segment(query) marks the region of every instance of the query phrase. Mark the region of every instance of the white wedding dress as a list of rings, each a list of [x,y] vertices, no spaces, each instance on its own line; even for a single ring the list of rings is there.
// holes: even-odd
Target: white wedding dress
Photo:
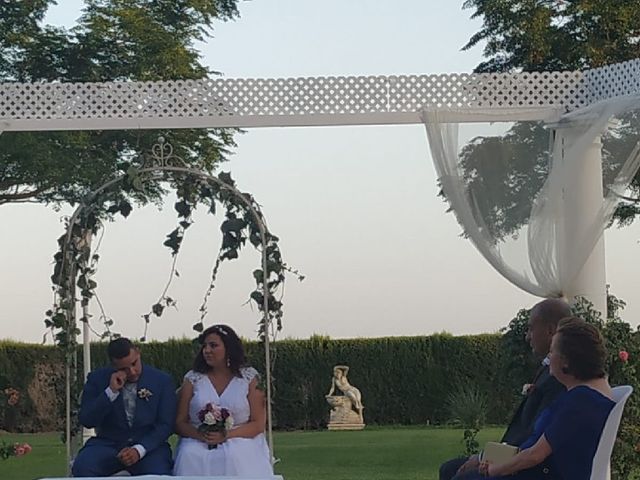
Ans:
[[[174,468],[174,476],[233,476],[249,478],[265,478],[273,476],[269,452],[264,433],[252,438],[231,438],[218,445],[216,449],[209,450],[206,443],[190,438],[181,438],[178,444]],[[219,396],[207,375],[190,371],[183,377],[192,383],[194,391],[189,406],[189,419],[194,426],[199,427],[198,412],[209,402],[228,409],[232,416],[235,427],[248,422],[251,413],[247,396],[250,382],[258,374],[254,368],[242,368],[242,377],[234,377],[223,392]]]

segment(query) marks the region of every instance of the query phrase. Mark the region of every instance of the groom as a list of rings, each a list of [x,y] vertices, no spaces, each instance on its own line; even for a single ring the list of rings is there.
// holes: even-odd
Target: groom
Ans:
[[[151,474],[170,475],[172,467],[171,451],[167,440],[173,430],[176,412],[176,397],[173,383],[169,375],[142,363],[139,350],[127,338],[119,338],[109,343],[107,351],[112,366],[91,372],[84,387],[79,415],[80,423],[87,428],[95,428],[96,436],[89,439],[74,461],[72,472],[74,477],[99,477],[108,476],[125,469],[132,475],[144,475]]]

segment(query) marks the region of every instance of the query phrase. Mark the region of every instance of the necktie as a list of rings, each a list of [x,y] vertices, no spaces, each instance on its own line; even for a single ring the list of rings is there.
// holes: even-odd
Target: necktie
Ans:
[[[132,427],[135,415],[136,405],[136,397],[137,383],[126,383],[123,388],[123,400],[126,417],[129,427]]]

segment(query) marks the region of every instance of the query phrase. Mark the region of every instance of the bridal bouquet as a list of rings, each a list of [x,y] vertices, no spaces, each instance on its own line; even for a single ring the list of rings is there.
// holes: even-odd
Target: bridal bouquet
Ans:
[[[198,412],[198,418],[201,423],[197,430],[203,433],[214,432],[222,432],[224,433],[233,426],[233,418],[228,409],[211,403],[207,403],[204,408]],[[208,445],[209,450],[217,448],[217,445]]]

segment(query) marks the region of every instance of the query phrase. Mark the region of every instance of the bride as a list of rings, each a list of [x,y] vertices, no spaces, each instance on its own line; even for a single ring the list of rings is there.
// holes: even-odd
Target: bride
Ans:
[[[186,374],[179,393],[176,431],[181,437],[177,450],[174,469],[174,476],[230,476],[261,478],[273,476],[269,452],[264,433],[266,418],[265,394],[257,387],[259,378],[256,369],[244,366],[245,356],[241,341],[233,329],[225,325],[215,325],[206,329],[198,338],[201,348],[194,361],[193,369]],[[209,403],[228,409],[233,419],[233,427],[223,432],[199,432],[198,413]]]

